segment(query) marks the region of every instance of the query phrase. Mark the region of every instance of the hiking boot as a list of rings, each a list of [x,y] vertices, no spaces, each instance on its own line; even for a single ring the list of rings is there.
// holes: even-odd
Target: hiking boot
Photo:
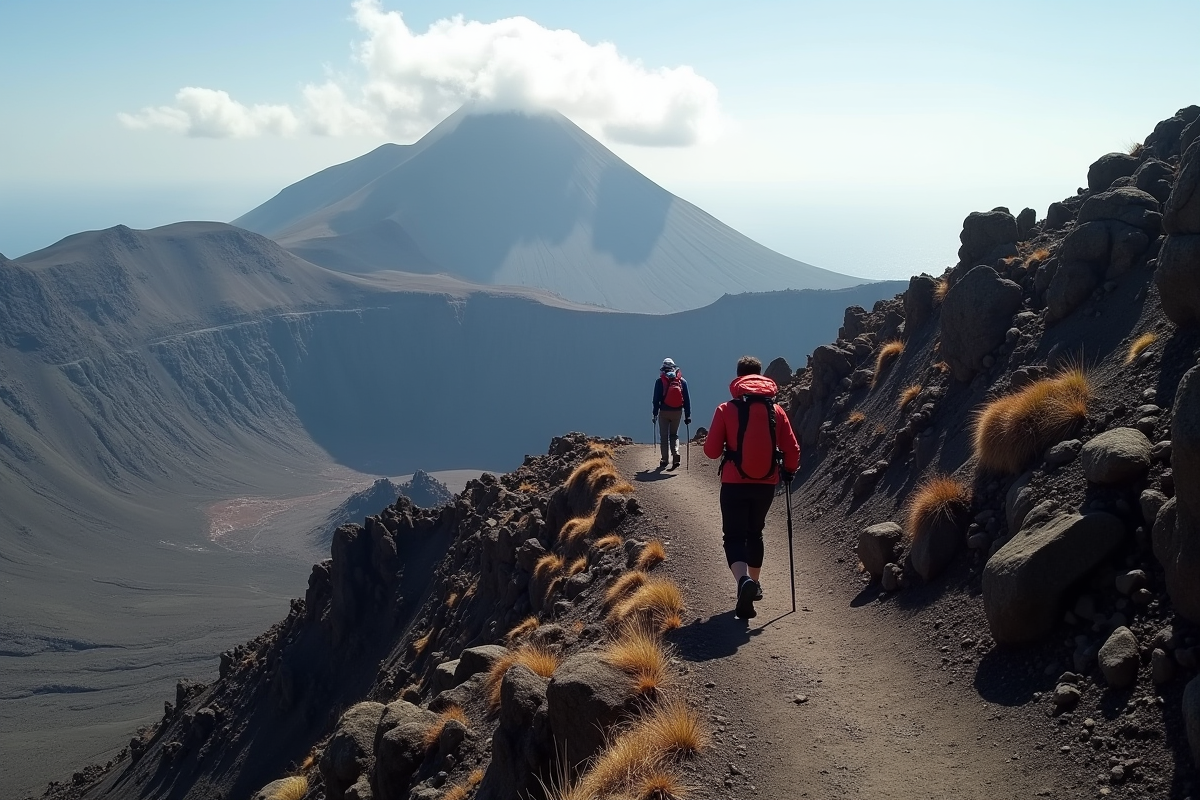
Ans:
[[[681,459],[679,455],[674,455],[672,467],[677,469],[681,464]]]
[[[757,587],[756,594],[754,598],[755,602],[763,600],[763,592],[761,582],[755,581]]]
[[[737,604],[735,608],[735,616],[740,619],[747,620],[756,617],[756,611],[753,605],[758,588],[757,582],[746,576],[739,581],[737,595]]]
[[[659,464],[659,468],[662,469],[667,467],[669,462],[665,459],[661,459]]]

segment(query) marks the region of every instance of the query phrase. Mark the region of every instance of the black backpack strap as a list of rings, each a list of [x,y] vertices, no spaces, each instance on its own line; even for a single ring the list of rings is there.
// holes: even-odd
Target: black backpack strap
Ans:
[[[733,451],[726,448],[722,458],[721,469],[726,461],[731,461],[742,478],[749,481],[765,480],[774,474],[779,458],[779,450],[777,444],[775,405],[773,399],[757,395],[745,395],[731,401],[738,412],[738,424],[737,449]],[[745,433],[749,425],[750,407],[751,402],[763,402],[766,406],[772,451],[773,455],[769,469],[764,475],[757,477],[747,475],[741,464]]]

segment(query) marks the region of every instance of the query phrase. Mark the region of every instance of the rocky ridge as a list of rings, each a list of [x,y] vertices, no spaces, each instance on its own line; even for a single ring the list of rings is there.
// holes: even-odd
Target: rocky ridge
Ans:
[[[1200,107],[1189,106],[1163,122],[1132,152],[1103,155],[1089,170],[1087,188],[1051,206],[1042,220],[1029,208],[1014,216],[1006,207],[970,214],[964,221],[958,262],[940,276],[916,275],[907,291],[868,310],[849,307],[837,341],[817,348],[781,391],[806,447],[799,504],[810,526],[855,556],[867,599],[903,604],[940,640],[945,672],[972,678],[985,698],[1041,711],[1046,720],[1035,735],[1096,775],[1101,795],[1132,796],[1146,790],[1177,798],[1195,796],[1200,752],[1199,696],[1200,592],[1200,415],[1200,215]],[[960,487],[964,497],[931,533],[913,522],[940,476]]]

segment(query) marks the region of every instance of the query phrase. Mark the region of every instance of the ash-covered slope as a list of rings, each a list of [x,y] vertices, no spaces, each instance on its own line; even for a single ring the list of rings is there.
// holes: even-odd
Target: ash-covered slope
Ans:
[[[274,238],[288,249],[317,264],[347,272],[387,270],[452,274],[474,283],[539,287],[570,299],[625,311],[660,313],[704,307],[724,294],[788,289],[849,287],[863,281],[798,262],[765,248],[648,180],[560,114],[472,114],[463,108],[412,146],[388,145],[287,187],[279,195],[234,221],[238,225]]]
[[[1006,208],[971,214],[964,222],[959,262],[939,278],[915,276],[903,296],[872,309],[849,308],[837,341],[818,348],[783,393],[806,446],[800,491],[800,522],[860,562],[863,598],[900,604],[915,614],[941,649],[946,680],[970,680],[985,699],[1009,706],[1028,720],[1032,738],[1100,777],[1106,795],[1184,797],[1194,795],[1200,754],[1200,482],[1200,107],[1190,106],[1163,122],[1131,153],[1109,153],[1091,165],[1085,190],[1051,206],[1044,220],[1029,209],[1014,217]]]

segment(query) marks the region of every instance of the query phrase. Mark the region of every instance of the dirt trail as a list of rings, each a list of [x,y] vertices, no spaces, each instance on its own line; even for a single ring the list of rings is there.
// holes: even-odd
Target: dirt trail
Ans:
[[[837,554],[827,551],[803,530],[795,530],[797,613],[791,614],[783,495],[774,503],[766,532],[767,557],[763,572],[764,600],[758,603],[758,617],[748,623],[733,619],[734,585],[722,555],[716,467],[692,446],[690,471],[657,472],[657,448],[637,446],[621,449],[618,464],[635,481],[645,512],[646,533],[665,539],[670,557],[664,568],[684,589],[689,608],[684,627],[671,637],[694,673],[716,727],[714,746],[693,776],[696,797],[943,798],[1075,797],[1080,790],[1054,768],[1058,747],[1037,743],[1005,707],[985,702],[972,687],[970,674],[942,669],[944,653],[961,660],[962,644],[909,617],[854,602],[861,587],[833,569]]]

